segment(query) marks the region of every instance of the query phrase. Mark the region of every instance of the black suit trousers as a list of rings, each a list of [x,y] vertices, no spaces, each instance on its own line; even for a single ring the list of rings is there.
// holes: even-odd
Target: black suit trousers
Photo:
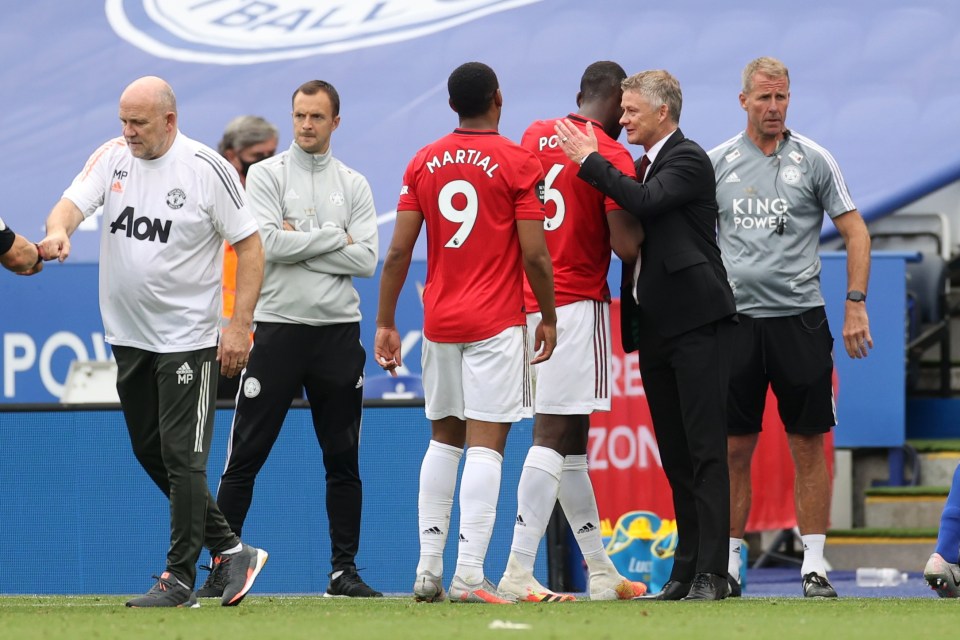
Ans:
[[[663,467],[671,487],[678,528],[678,539],[671,579],[689,583],[697,572],[726,575],[728,562],[729,516],[729,474],[727,462],[726,419],[733,323],[728,319],[722,319],[669,338],[659,335],[652,318],[640,311],[639,358],[642,380],[650,409]]]

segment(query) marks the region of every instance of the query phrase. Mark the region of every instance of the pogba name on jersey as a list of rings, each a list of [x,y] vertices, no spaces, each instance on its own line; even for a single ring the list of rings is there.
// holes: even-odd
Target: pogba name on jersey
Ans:
[[[471,149],[458,150],[453,153],[446,151],[442,156],[434,155],[433,158],[427,161],[425,166],[431,174],[441,167],[450,164],[468,164],[477,166],[490,178],[494,178],[494,173],[499,166],[499,163],[494,163],[489,155],[486,155],[479,151]]]

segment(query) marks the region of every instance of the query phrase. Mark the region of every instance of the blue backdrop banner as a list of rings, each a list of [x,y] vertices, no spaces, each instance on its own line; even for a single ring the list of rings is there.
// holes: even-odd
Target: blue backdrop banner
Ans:
[[[0,594],[144,593],[152,584],[151,575],[162,571],[169,542],[169,509],[166,499],[134,459],[120,410],[0,412],[0,449],[6,452],[0,459],[0,553]],[[292,409],[271,455],[257,479],[253,503],[244,527],[244,541],[266,549],[271,555],[253,593],[315,593],[324,591],[328,582],[330,548],[325,507],[324,472],[308,409]],[[418,558],[417,503],[419,467],[431,433],[421,407],[366,408],[361,443],[361,471],[364,487],[363,528],[357,564],[365,581],[385,593],[411,593]],[[486,574],[497,582],[507,562],[516,511],[516,489],[524,458],[532,440],[532,420],[516,424],[509,435],[504,463],[497,521],[487,555]],[[209,466],[210,487],[214,496],[224,461],[232,410],[218,410]],[[459,510],[455,502],[444,563],[446,582],[452,577],[456,562]],[[547,583],[546,553],[542,544],[534,573],[541,582]],[[205,551],[200,563],[209,561]]]

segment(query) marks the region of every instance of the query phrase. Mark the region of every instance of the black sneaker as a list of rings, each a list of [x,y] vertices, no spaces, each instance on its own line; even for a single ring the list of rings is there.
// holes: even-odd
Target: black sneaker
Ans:
[[[732,574],[728,573],[727,576],[727,580],[730,587],[731,591],[728,597],[737,598],[742,596],[742,589],[738,579],[733,576]],[[198,597],[200,594],[198,591]]]
[[[825,576],[823,576],[815,572],[811,572],[804,575],[802,584],[804,597],[833,598],[838,598],[837,593]]]
[[[323,597],[344,597],[359,598],[382,597],[382,593],[375,590],[365,584],[354,568],[343,571],[337,578],[331,580]]]
[[[233,554],[221,554],[219,564],[223,577],[224,586],[221,601],[222,606],[237,606],[249,591],[268,558],[267,552],[243,543],[241,551]]]
[[[197,598],[219,598],[223,595],[225,584],[225,573],[221,567],[221,556],[217,555],[212,557],[210,566],[201,566],[201,568],[209,571],[207,578],[203,585],[196,593]]]
[[[159,581],[144,595],[134,598],[126,602],[126,607],[137,608],[164,607],[181,607],[198,608],[199,604],[193,591],[179,583],[173,575],[168,572],[164,572],[159,576],[152,576]]]

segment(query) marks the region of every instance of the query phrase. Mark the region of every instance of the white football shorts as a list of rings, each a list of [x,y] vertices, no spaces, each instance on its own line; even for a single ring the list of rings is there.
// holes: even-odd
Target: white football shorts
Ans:
[[[557,307],[557,345],[550,359],[531,367],[534,392],[534,405],[536,413],[559,415],[588,415],[595,411],[609,411],[611,406],[610,383],[611,373],[611,358],[610,303],[592,300],[584,300]],[[528,338],[531,360],[533,356],[535,329],[541,318],[540,312],[527,314]]]
[[[532,402],[529,365],[525,345],[525,327],[521,325],[508,328],[491,338],[470,343],[437,343],[424,337],[422,348],[422,370],[426,417],[431,420],[438,420],[449,416],[490,422],[511,423],[532,415]]]

